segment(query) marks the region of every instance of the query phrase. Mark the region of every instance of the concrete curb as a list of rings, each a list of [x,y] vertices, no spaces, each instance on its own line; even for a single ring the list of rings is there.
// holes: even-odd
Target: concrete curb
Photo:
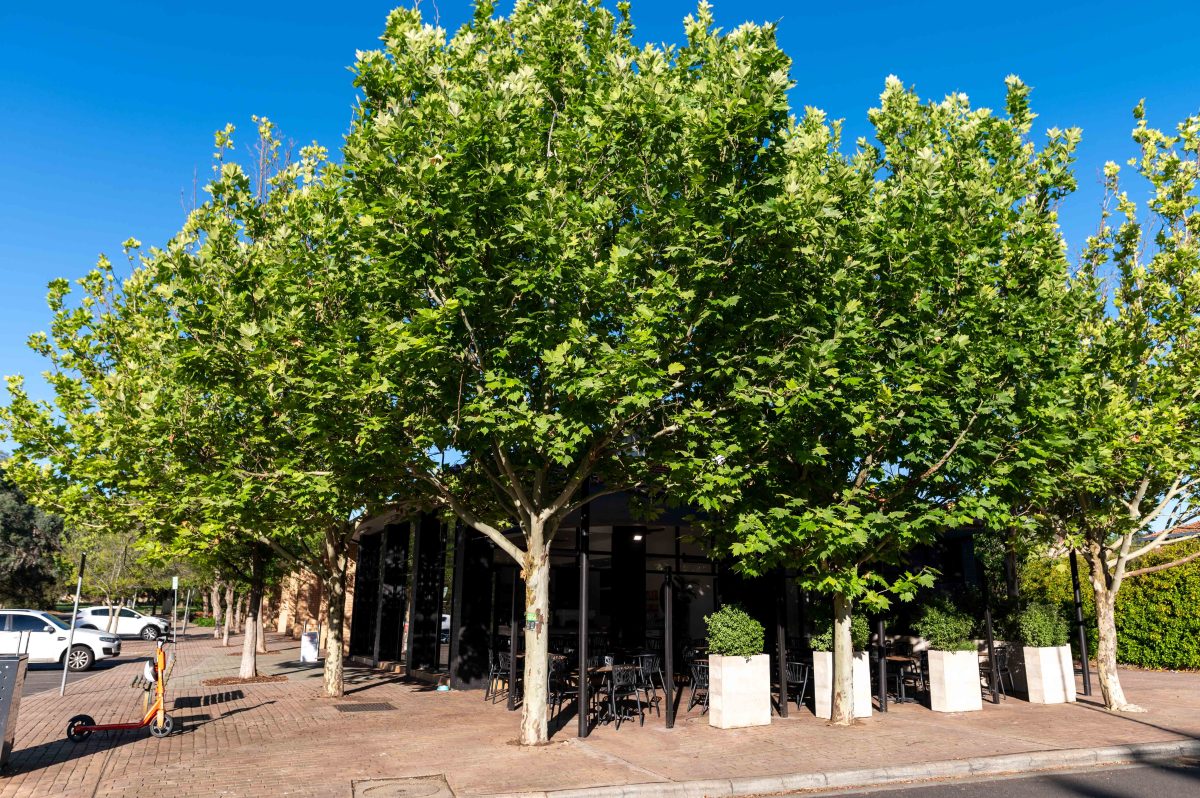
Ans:
[[[1159,761],[1191,756],[1200,756],[1200,740],[1175,741],[1121,745],[1096,748],[1051,750],[877,768],[677,782],[659,782],[511,793],[476,793],[481,798],[626,798],[735,798],[807,790],[877,787],[890,784],[934,779],[1008,775],[1035,771],[1082,768],[1090,766]]]

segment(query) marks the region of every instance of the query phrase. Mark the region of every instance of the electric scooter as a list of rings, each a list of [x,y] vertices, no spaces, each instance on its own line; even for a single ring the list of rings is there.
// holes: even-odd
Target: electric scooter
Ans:
[[[91,716],[83,714],[70,718],[67,728],[67,739],[77,743],[86,740],[93,732],[102,731],[135,730],[149,726],[151,735],[157,738],[164,738],[171,734],[174,724],[172,717],[165,712],[165,693],[169,675],[174,663],[174,657],[167,655],[165,648],[166,640],[159,638],[153,662],[147,662],[143,675],[136,678],[131,686],[144,689],[143,708],[147,706],[150,689],[154,690],[155,700],[140,722],[105,724],[96,724]]]

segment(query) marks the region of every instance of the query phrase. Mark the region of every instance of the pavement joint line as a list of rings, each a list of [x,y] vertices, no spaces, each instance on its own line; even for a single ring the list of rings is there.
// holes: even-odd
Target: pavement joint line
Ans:
[[[1033,772],[1162,761],[1200,755],[1200,739],[1151,742],[1088,748],[1039,751],[875,768],[688,781],[661,781],[631,784],[548,790],[490,793],[461,793],[463,798],[738,798],[829,789],[866,788],[959,777],[1004,776]]]

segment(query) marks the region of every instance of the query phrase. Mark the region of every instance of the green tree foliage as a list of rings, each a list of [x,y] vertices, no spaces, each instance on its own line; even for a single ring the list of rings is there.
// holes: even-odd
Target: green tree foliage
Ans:
[[[4,473],[0,466],[0,602],[8,606],[21,605],[37,608],[52,606],[54,595],[60,583],[59,562],[63,532],[63,525],[61,519],[29,503],[24,494]]]
[[[1056,204],[1074,185],[1068,168],[1078,132],[1052,130],[1041,149],[1029,141],[1032,121],[1027,88],[1014,78],[1008,81],[1007,115],[971,107],[961,94],[928,104],[891,78],[871,118],[877,144],[861,141],[852,158],[835,154],[836,135],[812,112],[787,142],[786,193],[768,207],[780,235],[764,240],[760,268],[734,276],[747,320],[711,344],[712,352],[694,412],[707,420],[693,442],[695,456],[679,470],[679,482],[713,518],[713,531],[747,571],[758,574],[780,566],[799,568],[802,587],[833,595],[836,621],[834,719],[850,722],[850,614],[854,601],[882,608],[893,597],[907,599],[933,575],[906,571],[906,554],[915,546],[930,542],[944,529],[978,521],[1008,523],[1007,509],[997,499],[1021,473],[1042,381],[1065,355],[1071,330],[1060,321],[1069,274],[1056,222]]]
[[[742,241],[765,198],[778,192],[776,141],[788,131],[788,58],[776,47],[773,26],[744,25],[726,34],[714,30],[708,6],[684,22],[688,42],[680,47],[635,46],[626,2],[617,17],[594,1],[517,2],[509,18],[494,16],[492,3],[479,3],[474,19],[449,39],[414,10],[398,9],[390,16],[381,51],[361,54],[356,68],[363,101],[345,149],[351,195],[360,205],[359,228],[377,270],[371,277],[388,312],[378,319],[379,371],[407,392],[406,409],[425,403],[410,423],[430,450],[461,459],[453,470],[431,459],[413,472],[443,505],[490,538],[520,565],[535,628],[527,632],[521,741],[529,745],[547,740],[545,656],[549,617],[549,547],[563,519],[583,503],[610,492],[647,485],[649,468],[681,431],[675,417],[696,374],[699,344],[734,311],[728,276],[757,264],[757,252]],[[584,498],[579,489],[594,475],[599,485]]]

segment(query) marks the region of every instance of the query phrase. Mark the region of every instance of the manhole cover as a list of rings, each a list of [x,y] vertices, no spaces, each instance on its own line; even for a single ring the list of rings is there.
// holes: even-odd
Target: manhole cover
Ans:
[[[394,706],[386,702],[380,702],[376,703],[364,703],[342,704],[336,705],[337,710],[343,712],[371,712],[395,710]]]
[[[354,781],[352,787],[353,798],[455,798],[443,775],[405,778]]]

